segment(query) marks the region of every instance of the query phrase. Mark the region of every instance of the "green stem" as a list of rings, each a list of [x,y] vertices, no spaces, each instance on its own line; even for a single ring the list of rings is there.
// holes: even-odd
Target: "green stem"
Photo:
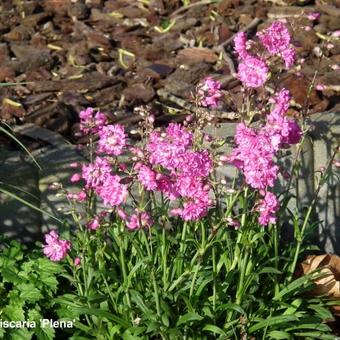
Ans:
[[[125,260],[125,256],[123,246],[123,240],[121,236],[120,239],[119,246],[120,258],[120,262],[122,270],[123,280],[124,283],[123,284],[125,288],[125,294],[128,306],[129,306],[130,310],[131,321],[132,319],[133,321],[133,314],[131,308],[131,303],[129,293],[127,287],[127,273]]]
[[[213,311],[217,310],[216,309],[216,272],[217,274],[216,265],[216,260],[215,251],[215,247],[212,248],[212,252],[213,270]]]
[[[273,226],[272,224],[273,242],[274,249],[275,265],[275,269],[278,270],[279,260],[278,255],[279,257],[278,246],[278,229],[276,224],[274,224]],[[279,291],[279,284],[277,280],[275,280],[275,293],[276,295]]]
[[[176,268],[176,272],[178,277],[181,275],[183,263],[183,259],[185,250],[185,241],[187,230],[187,222],[185,222],[183,226],[182,234],[181,238],[181,242],[179,251],[179,255],[180,257],[177,262]]]
[[[156,302],[156,306],[157,314],[160,318],[161,314],[160,305],[159,301],[159,297],[158,288],[154,273],[154,270],[152,270],[151,273],[153,284],[155,296]]]
[[[248,257],[249,259],[249,253],[247,250],[243,259],[242,258],[241,267],[241,272],[237,290],[236,295],[236,304],[240,305],[242,301],[243,295],[243,288],[245,275],[247,267]]]
[[[161,247],[162,251],[162,257],[163,275],[163,287],[165,291],[168,287],[167,272],[167,249],[166,234],[165,227],[163,227],[162,234],[162,243]]]

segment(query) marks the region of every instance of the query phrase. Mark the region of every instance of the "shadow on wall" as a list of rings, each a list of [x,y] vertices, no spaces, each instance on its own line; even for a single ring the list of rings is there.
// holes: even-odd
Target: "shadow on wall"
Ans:
[[[58,210],[66,206],[66,202],[65,198],[56,196],[56,191],[49,187],[54,182],[59,182],[72,191],[79,190],[68,180],[75,170],[69,167],[70,163],[85,159],[75,150],[74,146],[68,145],[63,145],[57,148],[53,146],[42,149],[35,156],[43,170],[38,169],[23,152],[2,152],[0,162],[0,181],[6,183],[1,187],[9,191],[38,208],[49,213],[51,217],[39,211],[31,208],[19,201],[4,194],[0,193],[0,232],[6,236],[26,242],[30,242],[42,239],[43,233],[50,229],[57,227],[59,222],[51,216],[54,216],[65,221],[65,215]]]

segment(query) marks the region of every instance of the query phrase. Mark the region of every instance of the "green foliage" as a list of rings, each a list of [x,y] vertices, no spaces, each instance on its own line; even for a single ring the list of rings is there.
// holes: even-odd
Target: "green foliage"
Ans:
[[[38,340],[54,339],[55,330],[50,327],[40,327],[40,319],[46,318],[55,315],[53,311],[53,299],[57,293],[59,284],[58,279],[58,275],[63,273],[63,267],[59,264],[53,263],[46,258],[42,257],[40,251],[28,253],[24,246],[15,241],[2,240],[1,244],[0,259],[0,317],[2,321],[35,321],[37,328],[3,328],[1,331],[1,337],[8,339],[31,339],[34,334]]]

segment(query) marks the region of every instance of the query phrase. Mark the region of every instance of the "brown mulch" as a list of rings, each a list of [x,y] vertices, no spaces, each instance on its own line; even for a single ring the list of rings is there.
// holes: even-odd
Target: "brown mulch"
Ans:
[[[192,1],[186,8],[181,0],[76,0],[1,0],[0,7],[0,82],[22,82],[27,83],[10,87],[0,87],[0,120],[12,124],[33,123],[58,132],[75,141],[77,128],[77,115],[80,110],[88,106],[96,107],[107,113],[113,122],[133,123],[137,121],[134,109],[141,105],[147,105],[161,123],[180,118],[179,112],[184,107],[190,110],[190,106],[186,104],[199,81],[207,75],[212,75],[221,80],[224,89],[239,97],[240,84],[233,75],[236,60],[232,50],[232,36],[245,28],[250,36],[274,19],[285,18],[296,28],[311,24],[302,14],[315,11],[322,13],[312,31],[298,30],[293,42],[306,60],[302,66],[305,76],[289,73],[282,84],[289,88],[298,104],[304,104],[308,86],[318,65],[318,48],[323,36],[340,29],[340,1],[274,0],[256,1],[252,0]],[[339,71],[332,70],[331,65],[340,64],[340,45],[339,40],[322,61],[317,81],[327,86],[324,91],[312,91],[310,112],[314,112],[338,108]],[[218,112],[232,112],[234,108],[232,103],[225,102]],[[220,114],[223,120],[234,116]]]

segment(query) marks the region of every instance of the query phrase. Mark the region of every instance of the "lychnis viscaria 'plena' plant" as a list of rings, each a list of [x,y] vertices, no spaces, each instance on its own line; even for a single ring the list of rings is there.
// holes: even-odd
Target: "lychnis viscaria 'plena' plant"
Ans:
[[[294,277],[297,261],[304,250],[303,241],[312,224],[309,220],[313,203],[304,217],[296,213],[286,214],[291,179],[287,180],[286,191],[279,193],[272,188],[286,169],[281,169],[278,160],[292,144],[301,147],[308,126],[286,116],[290,103],[290,92],[283,88],[277,89],[258,107],[253,95],[255,89],[269,83],[276,73],[294,67],[295,53],[287,25],[279,21],[257,34],[258,41],[248,40],[244,32],[235,37],[235,52],[239,58],[238,77],[244,87],[244,104],[239,110],[244,120],[237,126],[233,150],[230,154],[221,154],[219,147],[224,143],[204,133],[204,127],[211,119],[207,110],[199,107],[217,107],[224,96],[220,84],[210,76],[198,85],[195,100],[197,107],[195,114],[187,117],[184,124],[171,123],[165,129],[155,129],[153,114],[146,114],[140,129],[140,142],[132,144],[123,126],[109,123],[104,114],[88,108],[80,113],[80,131],[89,138],[88,163],[71,165],[76,170],[70,181],[81,183],[82,189],[76,193],[59,188],[69,201],[74,224],[70,229],[69,241],[53,230],[46,235],[43,253],[52,261],[59,262],[67,273],[62,274],[74,289],[54,299],[55,309],[59,317],[66,320],[76,319],[74,335],[105,339],[209,339],[213,338],[228,339],[289,339],[298,338],[335,339],[325,322],[333,318],[326,305],[330,302],[322,298],[307,298],[302,294],[312,288],[314,279],[322,274],[315,273],[299,278]],[[229,182],[218,177],[220,167],[227,164],[240,170],[238,178]],[[284,246],[280,240],[281,227],[284,222],[293,228],[296,238]],[[327,169],[322,173],[318,190],[327,176],[331,160]]]

